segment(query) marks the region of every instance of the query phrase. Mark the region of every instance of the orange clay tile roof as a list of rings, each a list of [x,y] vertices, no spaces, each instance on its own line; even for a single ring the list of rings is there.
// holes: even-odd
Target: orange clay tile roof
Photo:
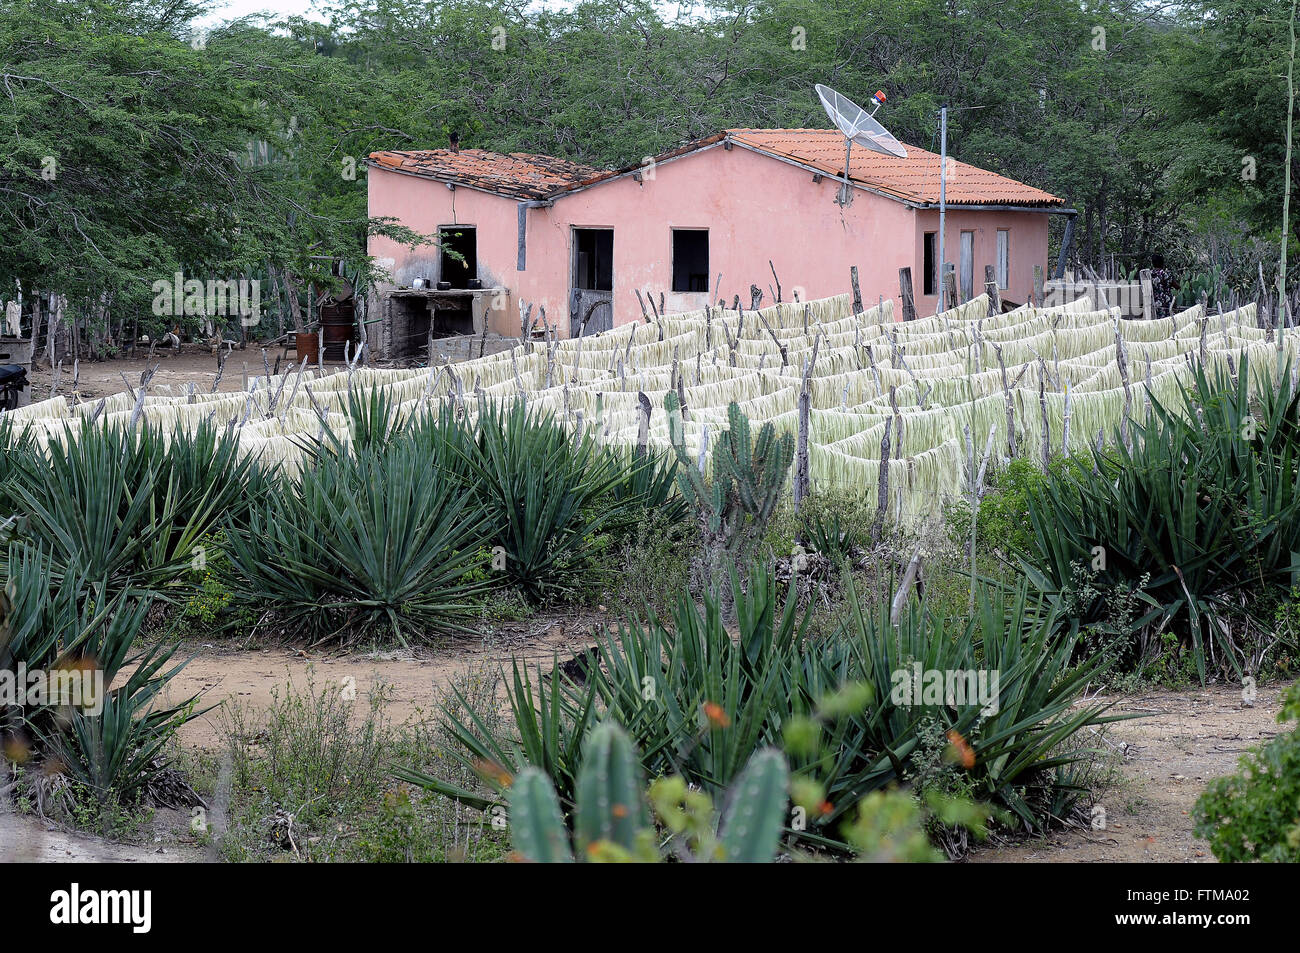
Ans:
[[[503,154],[477,149],[436,149],[415,151],[386,151],[372,153],[369,158],[375,166],[453,182],[520,199],[543,199],[565,191],[600,175],[602,170],[549,156],[519,153]]]
[[[376,166],[457,183],[516,198],[537,200],[555,198],[569,192],[637,171],[640,163],[616,170],[603,170],[543,155],[494,153],[476,149],[372,152],[369,159]],[[727,140],[778,157],[788,159],[833,177],[844,174],[844,137],[836,130],[806,129],[733,129],[680,146],[654,158],[659,163]],[[907,158],[886,155],[855,146],[851,153],[850,179],[866,187],[897,200],[921,204],[939,203],[939,155],[906,144]],[[1023,183],[951,158],[945,198],[950,205],[991,205],[1058,208],[1065,204],[1061,198]]]
[[[907,158],[894,157],[855,146],[850,153],[850,179],[871,189],[902,200],[925,204],[939,202],[940,180],[940,157],[934,153],[904,143]],[[837,130],[803,129],[730,129],[726,135],[735,142],[815,168],[829,175],[842,176],[844,171],[845,139]],[[946,202],[953,205],[1006,205],[1044,207],[1064,206],[1064,200],[1047,192],[983,169],[953,159],[946,182]]]

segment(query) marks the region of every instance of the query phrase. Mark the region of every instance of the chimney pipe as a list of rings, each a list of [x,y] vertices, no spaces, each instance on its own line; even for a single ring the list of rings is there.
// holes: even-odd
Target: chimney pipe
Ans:
[[[459,133],[455,131],[452,131],[449,136],[450,146],[452,152],[457,153],[460,151],[459,140]]]

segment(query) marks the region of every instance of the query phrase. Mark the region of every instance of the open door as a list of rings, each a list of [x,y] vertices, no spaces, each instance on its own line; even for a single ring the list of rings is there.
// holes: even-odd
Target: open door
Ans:
[[[572,228],[572,275],[570,305],[571,338],[612,329],[613,323],[612,298],[612,275],[613,229]]]
[[[475,226],[462,226],[441,226],[439,230],[440,254],[440,279],[449,283],[452,289],[468,289],[470,280],[478,277],[477,258],[477,234]]]

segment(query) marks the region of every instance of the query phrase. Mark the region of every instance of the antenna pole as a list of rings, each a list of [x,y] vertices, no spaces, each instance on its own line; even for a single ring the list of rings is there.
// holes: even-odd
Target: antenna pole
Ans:
[[[852,139],[846,137],[846,158],[845,165],[844,182],[841,187],[840,202],[841,208],[846,206],[851,202],[850,181],[850,164]]]
[[[938,247],[939,271],[938,281],[939,311],[944,310],[944,291],[946,279],[945,241],[947,149],[947,105],[941,107],[940,119],[941,123],[941,164]]]

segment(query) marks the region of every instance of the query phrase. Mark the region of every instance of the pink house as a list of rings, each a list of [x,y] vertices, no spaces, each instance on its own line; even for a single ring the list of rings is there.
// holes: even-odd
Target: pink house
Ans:
[[[732,129],[619,170],[601,170],[546,156],[451,149],[373,153],[368,160],[369,215],[390,218],[441,241],[412,250],[379,236],[370,239],[369,252],[387,266],[394,284],[380,292],[392,303],[384,321],[386,339],[370,343],[380,353],[398,354],[403,340],[422,345],[424,335],[488,328],[500,334],[520,334],[519,302],[542,306],[561,336],[590,333],[643,318],[637,291],[671,313],[697,309],[719,298],[749,306],[753,284],[772,302],[775,270],[785,302],[847,292],[851,267],[857,265],[864,302],[900,297],[900,269],[910,268],[917,314],[939,311],[941,278],[938,260],[940,157],[910,145],[903,159],[855,148],[851,153],[848,201],[843,201],[844,141],[837,131]],[[980,294],[990,264],[1005,300],[1020,303],[1031,298],[1035,266],[1047,267],[1049,214],[1071,213],[1055,195],[950,158],[947,179],[944,257],[953,264],[962,297]]]

